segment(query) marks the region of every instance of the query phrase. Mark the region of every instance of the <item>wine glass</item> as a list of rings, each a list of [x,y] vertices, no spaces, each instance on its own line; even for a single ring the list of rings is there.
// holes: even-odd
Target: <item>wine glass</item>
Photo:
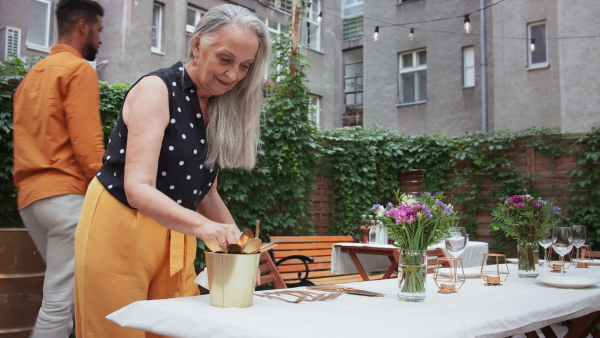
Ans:
[[[569,253],[572,249],[573,245],[573,229],[570,227],[554,227],[552,230],[552,246],[554,251],[560,256],[561,260],[561,270],[560,275],[562,276],[564,273],[564,256]]]
[[[544,254],[545,266],[550,266],[547,250],[552,244],[552,238],[549,236],[545,236],[547,237],[540,238],[538,241],[539,245],[543,247],[544,249]]]
[[[445,238],[445,245],[448,252],[453,258],[457,258],[463,252],[467,244],[466,227],[451,227],[449,230],[450,236]],[[457,264],[458,263],[454,262],[454,280],[457,281]]]
[[[573,236],[573,243],[574,245],[577,249],[576,258],[580,259],[579,251],[580,247],[585,244],[586,238],[586,229],[585,225],[574,225],[572,226]]]

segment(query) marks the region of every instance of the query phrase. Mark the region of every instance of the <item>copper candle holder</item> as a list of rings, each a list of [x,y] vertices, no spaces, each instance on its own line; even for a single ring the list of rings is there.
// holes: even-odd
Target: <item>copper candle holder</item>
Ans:
[[[577,260],[577,264],[576,267],[579,268],[588,268],[590,264],[594,263],[593,262],[593,258],[589,255],[585,255],[587,251],[592,251],[591,245],[581,245],[579,251],[580,249],[580,257],[577,257],[576,262]]]
[[[439,288],[439,293],[448,294],[457,292],[465,282],[464,271],[462,260],[458,258],[444,257],[439,257],[436,262],[436,266],[434,270],[434,275],[433,277],[437,287]],[[440,274],[440,268],[450,269],[451,273],[447,274]]]
[[[484,285],[489,286],[500,286],[502,282],[506,281],[509,275],[509,271],[507,262],[504,254],[497,254],[490,253],[482,255],[484,256],[482,261],[481,274],[482,279],[486,282]],[[488,265],[490,259],[493,263]]]
[[[547,259],[547,263],[550,268],[552,272],[560,272],[561,270],[561,259],[559,255],[555,253],[551,246],[548,251],[549,251]],[[574,262],[572,258],[573,256],[573,249],[569,254],[564,256],[564,270],[567,270]],[[554,261],[553,258],[557,258]]]

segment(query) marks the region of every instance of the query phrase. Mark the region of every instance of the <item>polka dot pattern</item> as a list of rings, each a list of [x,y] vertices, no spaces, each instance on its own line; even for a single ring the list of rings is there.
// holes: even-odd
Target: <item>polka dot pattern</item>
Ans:
[[[213,168],[204,165],[207,151],[206,132],[197,96],[195,86],[184,69],[182,63],[179,62],[170,68],[163,69],[147,74],[157,76],[162,79],[169,89],[169,123],[165,129],[159,156],[156,180],[156,187],[175,202],[189,209],[195,210],[197,206],[209,191],[215,180],[219,170],[218,166]],[[129,207],[124,191],[124,170],[128,130],[119,115],[115,128],[108,141],[108,146],[104,159],[104,164],[97,174],[98,178],[111,194]]]

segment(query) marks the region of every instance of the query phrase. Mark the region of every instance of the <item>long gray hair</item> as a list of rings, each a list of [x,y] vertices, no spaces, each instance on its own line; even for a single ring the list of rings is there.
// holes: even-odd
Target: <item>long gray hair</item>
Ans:
[[[200,34],[200,48],[205,48],[209,41],[222,29],[227,26],[231,26],[252,31],[256,34],[259,44],[256,56],[246,76],[229,91],[221,95],[211,97],[207,113],[211,121],[207,128],[208,150],[206,165],[212,167],[216,164],[223,168],[236,168],[251,169],[255,166],[260,137],[260,116],[262,101],[262,85],[270,53],[270,36],[264,24],[253,14],[247,9],[236,5],[224,4],[212,8],[202,17],[188,46],[187,61],[194,60],[192,45],[195,36]]]

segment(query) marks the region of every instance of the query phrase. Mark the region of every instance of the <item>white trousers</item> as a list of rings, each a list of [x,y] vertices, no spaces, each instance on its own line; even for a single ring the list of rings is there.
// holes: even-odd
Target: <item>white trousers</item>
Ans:
[[[74,263],[74,236],[84,198],[84,194],[66,194],[39,200],[18,211],[22,220],[46,264],[46,269],[43,288],[43,300],[35,325],[30,337],[59,338],[68,338],[73,328]]]

